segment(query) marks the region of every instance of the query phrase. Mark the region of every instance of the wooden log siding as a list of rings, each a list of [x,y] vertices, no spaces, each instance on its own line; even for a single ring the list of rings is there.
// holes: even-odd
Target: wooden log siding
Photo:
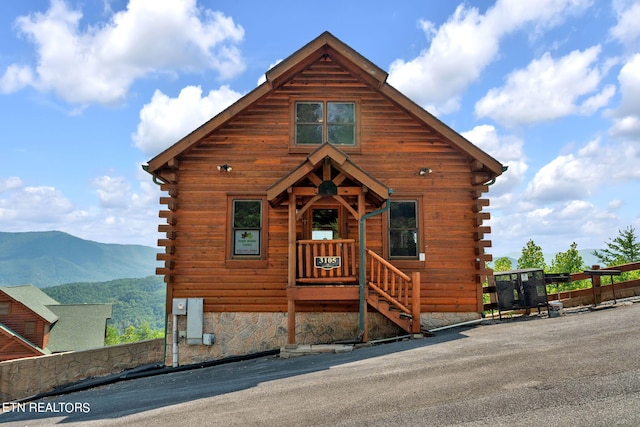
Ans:
[[[177,209],[161,213],[175,232],[166,249],[175,248],[170,269],[174,297],[204,297],[205,311],[287,311],[287,202],[276,208],[264,206],[270,229],[264,231],[263,238],[268,239],[265,268],[232,269],[227,266],[225,249],[230,231],[226,223],[227,194],[255,194],[266,189],[301,163],[307,154],[290,152],[290,130],[292,100],[321,100],[337,98],[356,101],[359,121],[358,148],[344,148],[352,161],[399,194],[420,194],[423,199],[422,239],[425,243],[426,263],[416,263],[413,269],[421,269],[421,312],[476,312],[481,298],[477,285],[478,267],[475,261],[478,241],[487,241],[486,228],[479,232],[479,214],[489,201],[477,198],[480,185],[472,186],[472,159],[445,141],[440,134],[414,120],[413,116],[329,59],[311,65],[297,77],[264,97],[179,156],[179,173],[172,190],[176,200],[166,205]],[[367,221],[367,247],[382,254],[384,228],[378,216]],[[334,310],[339,304],[300,304],[295,310]],[[357,238],[357,224],[350,219],[349,238]],[[216,165],[230,164],[234,170],[228,173],[217,172]],[[430,167],[434,172],[423,177],[418,174],[420,167]]]

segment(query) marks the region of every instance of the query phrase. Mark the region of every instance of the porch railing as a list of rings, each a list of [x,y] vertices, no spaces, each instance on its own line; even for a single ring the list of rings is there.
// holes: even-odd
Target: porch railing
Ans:
[[[354,239],[338,239],[336,240],[299,240],[297,243],[297,281],[300,283],[357,283],[357,263],[356,245]]]
[[[420,281],[418,272],[412,273],[412,276],[407,275],[376,253],[368,249],[369,260],[368,283],[369,288],[377,293],[379,297],[383,299],[401,311],[411,316],[415,319],[420,319]]]

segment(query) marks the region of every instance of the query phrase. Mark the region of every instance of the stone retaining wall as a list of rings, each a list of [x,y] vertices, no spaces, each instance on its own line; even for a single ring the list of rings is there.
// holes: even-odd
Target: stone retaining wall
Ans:
[[[118,345],[83,351],[60,353],[36,357],[0,362],[0,402],[14,401],[51,390],[56,387],[76,382],[83,379],[104,376],[121,372],[125,370],[152,363],[162,363],[164,355],[164,338]]]

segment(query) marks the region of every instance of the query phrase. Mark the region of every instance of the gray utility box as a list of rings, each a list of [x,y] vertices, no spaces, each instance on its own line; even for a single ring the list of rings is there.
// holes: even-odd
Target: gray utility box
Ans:
[[[494,273],[499,312],[504,311],[524,309],[546,307],[548,310],[548,302],[544,270],[533,268],[507,271]]]
[[[175,315],[186,315],[187,313],[187,299],[185,298],[174,298],[172,302],[172,314]]]
[[[187,345],[203,345],[203,298],[189,298],[187,301]]]

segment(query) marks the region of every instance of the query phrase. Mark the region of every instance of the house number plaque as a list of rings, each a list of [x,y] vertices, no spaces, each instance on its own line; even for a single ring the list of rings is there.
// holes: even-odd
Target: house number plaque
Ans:
[[[329,270],[341,267],[341,257],[337,256],[318,256],[314,258],[315,263],[315,267],[325,270]]]

